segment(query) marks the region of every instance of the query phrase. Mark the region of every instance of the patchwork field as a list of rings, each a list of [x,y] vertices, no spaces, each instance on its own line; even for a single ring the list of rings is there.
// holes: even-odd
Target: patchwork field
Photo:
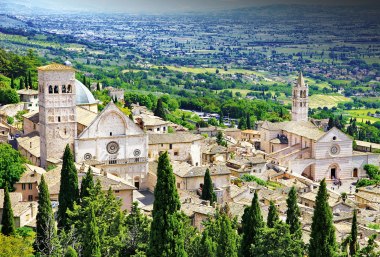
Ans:
[[[338,103],[343,102],[351,101],[353,100],[344,96],[338,95],[312,95],[311,97],[310,95],[310,100],[309,107],[311,108],[326,107],[331,108],[338,105]]]
[[[380,118],[371,117],[367,115],[369,113],[367,112],[374,113],[376,112],[376,109],[360,109],[358,110],[350,110],[346,111],[349,115],[351,117],[356,118],[358,122],[361,122],[363,119],[363,122],[368,121],[374,122],[379,121],[380,121]]]

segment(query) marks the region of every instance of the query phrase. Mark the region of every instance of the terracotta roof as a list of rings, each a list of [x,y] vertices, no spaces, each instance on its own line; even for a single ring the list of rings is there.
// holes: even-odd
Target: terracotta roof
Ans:
[[[22,90],[18,90],[17,93],[21,95],[38,95],[38,91],[37,90],[29,89],[20,89]]]
[[[255,135],[260,134],[260,132],[256,130],[243,130],[242,133],[250,134],[254,134]]]
[[[75,71],[75,69],[73,67],[64,65],[63,64],[51,63],[51,64],[44,66],[38,67],[38,70],[43,71]]]
[[[23,115],[23,117],[31,121],[36,124],[40,123],[39,122],[39,111],[32,111],[34,112],[30,112]]]
[[[141,114],[137,116],[136,115],[135,119],[137,118],[141,118],[144,124],[144,126],[155,126],[166,125],[170,123],[166,121],[159,117],[152,115],[145,114]]]
[[[183,211],[186,215],[190,217],[191,216],[195,213],[199,213],[205,215],[211,215],[215,214],[215,208],[211,206],[207,206],[202,204],[192,203],[186,202],[181,204],[181,211]]]
[[[18,145],[27,151],[34,156],[38,158],[40,157],[40,137],[38,132],[36,131],[34,131],[22,137],[18,138],[17,137],[17,141]]]
[[[190,133],[186,132],[180,132],[176,133],[160,134],[152,133],[148,135],[149,140],[149,144],[166,144],[185,143],[191,143],[195,141],[199,141],[204,139],[203,136]]]
[[[44,169],[37,166],[32,165],[28,164],[25,164],[26,170],[22,175],[19,181],[15,183],[35,183],[35,182],[39,183],[41,178],[41,175],[45,173],[46,172]]]
[[[203,166],[205,167],[193,167],[189,169],[191,170],[177,169],[172,171],[177,175],[181,177],[204,177],[204,176],[208,167],[209,171],[210,169],[210,174],[211,176],[220,175],[226,175],[231,174],[230,170],[224,165],[214,165],[216,166],[209,167]]]
[[[98,114],[88,110],[79,106],[77,106],[76,109],[77,119],[76,117],[77,123],[78,123],[83,125],[87,127],[91,124],[92,121],[96,118]]]

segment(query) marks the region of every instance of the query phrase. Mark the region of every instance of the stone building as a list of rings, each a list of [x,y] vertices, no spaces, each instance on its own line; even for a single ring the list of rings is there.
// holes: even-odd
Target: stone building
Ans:
[[[266,121],[261,125],[260,131],[261,149],[268,153],[268,159],[274,164],[287,168],[294,173],[301,174],[309,178],[317,181],[324,178],[329,179],[342,179],[365,176],[364,165],[369,164],[379,165],[379,155],[372,153],[364,153],[353,151],[353,140],[338,129],[333,128],[326,132],[323,131],[307,120],[308,92],[301,73],[293,90],[292,121],[273,123]]]
[[[21,103],[22,102],[24,102],[24,109],[31,111],[36,111],[40,108],[39,107],[38,101],[39,103],[38,96],[39,92],[37,90],[29,89],[22,89],[17,91],[17,92],[20,96]]]
[[[9,132],[10,134],[10,129],[8,125],[6,124],[4,124],[0,122],[0,143],[3,142],[8,142]]]

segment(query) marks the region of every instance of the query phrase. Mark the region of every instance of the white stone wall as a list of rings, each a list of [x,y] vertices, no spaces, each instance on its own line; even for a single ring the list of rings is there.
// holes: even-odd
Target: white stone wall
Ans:
[[[192,165],[197,166],[196,164],[201,165],[201,146],[200,142],[196,141],[191,143],[179,143],[171,144],[171,150],[170,148],[170,144],[149,144],[149,156],[150,160],[157,160],[161,152],[168,152],[172,161],[190,161]]]

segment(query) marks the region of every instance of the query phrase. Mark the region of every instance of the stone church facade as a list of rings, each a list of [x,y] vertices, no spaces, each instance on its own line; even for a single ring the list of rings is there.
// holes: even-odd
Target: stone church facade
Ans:
[[[75,71],[72,67],[58,64],[51,64],[38,68],[39,92],[39,121],[40,157],[41,167],[46,168],[52,163],[58,163],[62,158],[65,147],[68,144],[73,152],[77,163],[86,163],[100,168],[104,171],[119,176],[139,189],[146,187],[146,183],[148,168],[148,135],[128,117],[112,102],[107,105],[102,112],[96,115],[94,114],[97,103],[89,90],[81,83],[75,79]],[[79,123],[77,115],[78,106],[85,109],[92,114],[93,120],[79,132],[77,128]]]
[[[344,179],[356,177],[361,177],[366,175],[362,167],[366,164],[380,165],[379,154],[358,152],[353,151],[353,140],[338,129],[333,128],[326,132],[321,130],[309,121],[307,116],[308,108],[308,88],[301,73],[296,84],[293,88],[292,101],[292,121],[273,123],[265,121],[260,128],[261,145],[261,149],[268,153],[268,158],[273,163],[281,167],[286,168],[292,172],[305,176],[316,181],[324,179]]]

